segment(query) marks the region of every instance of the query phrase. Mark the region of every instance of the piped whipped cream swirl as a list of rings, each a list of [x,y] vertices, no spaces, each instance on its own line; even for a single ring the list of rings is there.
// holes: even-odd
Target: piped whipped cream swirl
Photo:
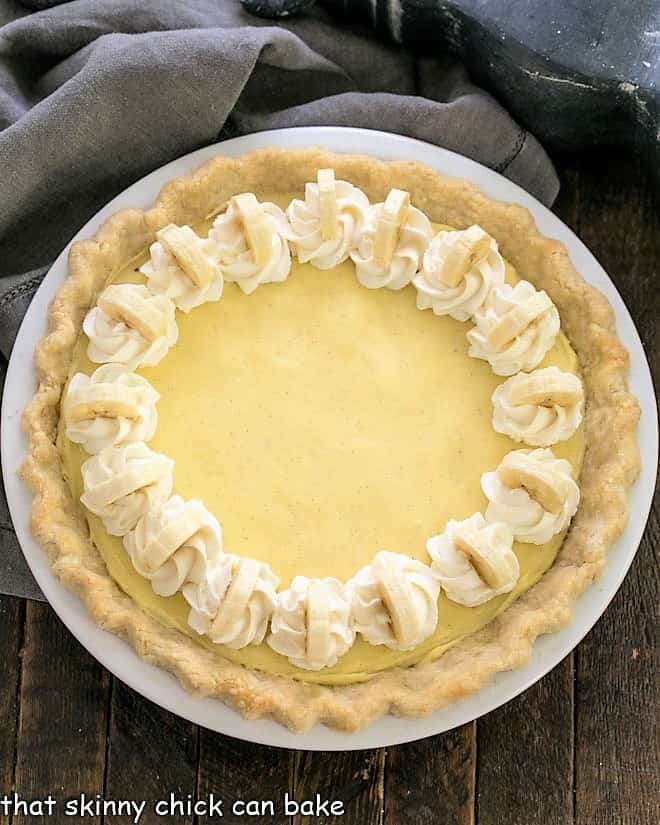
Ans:
[[[173,482],[172,475],[174,462],[165,456],[151,450],[142,442],[135,442],[119,447],[106,447],[82,464],[81,471],[84,488],[81,501],[88,510],[101,518],[106,529],[112,535],[122,536],[134,529],[139,519],[171,495]]]
[[[185,502],[179,495],[174,495],[166,501],[148,511],[138,522],[134,530],[125,535],[123,539],[124,546],[137,572],[150,581],[154,592],[162,596],[172,596],[186,583],[198,584],[206,574],[208,563],[213,561],[222,553],[222,531],[217,519],[205,508],[201,501],[193,499]]]
[[[67,437],[75,443],[80,443],[88,453],[95,454],[109,446],[119,446],[138,441],[148,442],[154,435],[157,424],[156,403],[160,396],[146,379],[127,370],[123,365],[111,363],[98,367],[91,376],[78,372],[71,378],[63,404],[64,417]]]
[[[492,425],[495,431],[507,435],[516,441],[543,447],[568,439],[576,432],[582,421],[584,395],[581,381],[576,375],[560,371],[559,367],[552,366],[529,373],[521,372],[499,385],[492,395],[493,409]]]
[[[347,585],[351,597],[353,626],[372,645],[381,644],[396,650],[412,650],[434,632],[438,621],[438,611],[437,602],[440,586],[430,567],[405,555],[380,550],[371,564],[361,569]]]
[[[505,283],[494,287],[490,292],[485,304],[474,316],[475,327],[467,332],[470,356],[488,361],[494,373],[503,376],[509,376],[521,371],[530,371],[538,365],[553,345],[560,329],[560,318],[556,308],[544,291],[537,291],[530,282],[522,280],[513,287]]]
[[[246,216],[233,197],[226,211],[217,216],[208,235],[215,259],[219,262],[225,280],[237,283],[245,294],[251,294],[260,284],[285,281],[291,269],[290,249],[286,238],[288,227],[286,216],[278,206],[269,202],[258,204],[254,209],[254,217]],[[250,226],[245,220],[258,222],[258,238],[253,236],[251,243]]]
[[[305,200],[297,199],[292,200],[286,210],[289,225],[287,235],[295,255],[302,264],[308,262],[320,270],[330,269],[345,261],[358,244],[370,207],[368,198],[360,189],[344,180],[334,181],[336,202],[336,228],[334,238],[324,239],[322,234],[319,184],[315,182],[305,183]]]
[[[417,306],[419,310],[431,309],[436,316],[448,315],[457,320],[463,322],[473,317],[476,312],[482,308],[492,288],[503,283],[505,274],[505,265],[494,238],[490,238],[487,254],[472,264],[456,285],[449,285],[443,281],[443,275],[454,247],[464,233],[463,231],[447,231],[441,230],[432,239],[424,255],[422,271],[412,280],[417,292]]]
[[[176,342],[178,337],[174,303],[165,295],[154,295],[145,285],[119,284],[107,287],[99,297],[98,304],[88,312],[83,322],[83,330],[89,339],[87,353],[90,360],[96,363],[114,362],[124,364],[130,371],[139,366],[156,366]]]
[[[179,227],[165,227],[177,231],[175,237],[182,247],[192,251],[191,261],[188,265],[188,272],[185,271],[181,258],[177,259],[172,247],[168,247],[164,240],[158,240],[149,247],[150,259],[139,268],[147,279],[147,285],[152,293],[165,295],[171,299],[178,308],[187,313],[192,309],[207,302],[220,300],[223,289],[223,277],[221,267],[213,260],[211,244],[208,239],[200,238],[189,225]]]
[[[243,558],[230,554],[222,554],[208,564],[204,575],[198,583],[184,584],[182,592],[191,609],[188,620],[189,625],[199,634],[208,636],[214,643],[223,644],[233,649],[239,649],[250,644],[260,644],[264,639],[269,621],[276,604],[276,589],[280,581],[267,564],[251,559]]]
[[[302,576],[295,576],[290,587],[278,594],[277,603],[271,622],[271,632],[267,640],[268,645],[274,650],[287,658],[295,666],[310,670],[317,670],[335,665],[339,657],[346,653],[354,643],[355,633],[350,624],[350,601],[344,585],[335,578],[312,579]]]
[[[433,562],[432,568],[449,600],[471,607],[481,604],[497,596],[512,590],[519,578],[520,570],[518,559],[512,549],[513,537],[508,527],[502,523],[488,524],[480,512],[463,521],[449,520],[442,534],[431,537],[426,545]]]
[[[420,210],[412,206],[408,207],[405,220],[399,228],[395,248],[391,260],[387,266],[380,265],[374,258],[374,244],[376,237],[378,219],[382,212],[384,204],[380,203],[372,206],[369,211],[368,218],[356,250],[350,254],[355,265],[358,281],[367,288],[379,288],[386,287],[393,290],[398,290],[410,283],[421,268],[424,255],[432,236],[432,228],[428,217]]]
[[[573,479],[571,465],[566,459],[558,459],[550,449],[522,450],[509,452],[494,472],[483,473],[480,485],[489,502],[485,515],[489,523],[502,522],[508,526],[517,541],[541,545],[545,543],[568,526],[578,507],[580,496],[579,487]]]

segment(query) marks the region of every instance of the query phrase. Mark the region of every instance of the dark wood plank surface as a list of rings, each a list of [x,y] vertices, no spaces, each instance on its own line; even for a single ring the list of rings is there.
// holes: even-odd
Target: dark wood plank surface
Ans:
[[[502,812],[507,811],[506,825],[567,825],[573,821],[574,757],[573,682],[573,657],[569,656],[549,674],[516,699],[479,720],[477,744],[478,761],[477,780],[478,793],[476,821],[481,825],[503,825]]]
[[[295,815],[291,821],[292,825],[311,825],[315,823],[335,822],[380,823],[382,819],[384,794],[383,789],[386,754],[384,750],[346,752],[338,759],[336,753],[312,752],[299,752],[295,754],[293,785],[293,795],[297,801],[313,800],[317,793],[333,801],[343,803],[344,814],[340,816],[323,816],[317,818],[307,815]]]
[[[222,822],[301,825],[313,822],[352,825],[655,825],[660,819],[657,729],[659,701],[655,631],[659,601],[657,551],[660,541],[658,501],[631,572],[602,619],[576,650],[550,674],[510,704],[465,727],[409,745],[361,753],[333,754],[297,753],[243,743],[190,725],[138,696],[102,670],[61,625],[47,605],[0,597],[0,794],[16,792],[31,800],[53,793],[60,803],[59,815],[47,820],[17,815],[11,823],[52,822],[127,823],[131,817],[109,814],[80,820],[63,816],[65,799],[85,794],[148,801],[141,823],[168,822],[204,825],[218,817],[190,815],[156,818],[152,803],[173,793],[181,799],[207,799],[211,793],[226,800]],[[555,210],[589,245],[615,281],[637,323],[656,377],[660,380],[658,267],[660,255],[660,200],[640,163],[609,154],[555,159],[564,185]],[[285,792],[298,801],[320,797],[343,801],[346,813],[335,817],[286,816],[281,805]],[[276,801],[276,812],[249,817],[226,808],[233,799]]]
[[[385,779],[385,825],[398,825],[402,823],[414,823],[418,825],[472,825],[475,821],[476,729],[475,721],[442,735],[388,749],[387,767]]]
[[[225,810],[223,821],[231,825],[241,824],[247,821],[261,825],[285,825],[290,822],[290,817],[284,815],[280,802],[286,791],[292,796],[295,752],[270,747],[256,746],[202,729],[200,733],[198,784],[198,795],[200,799],[209,799],[210,793],[227,800],[276,802],[274,813],[265,811],[248,819],[237,811]],[[212,817],[199,816],[199,825],[205,825],[215,821]]]
[[[140,820],[141,825],[163,822],[163,816],[156,813],[157,802],[169,806],[170,793],[181,803],[176,821],[182,825],[192,825],[195,818],[192,812],[188,813],[187,805],[195,801],[197,789],[197,778],[199,731],[197,727],[149,702],[118,681],[113,681],[109,711],[104,793],[108,799],[126,799],[145,800],[147,804]],[[104,825],[120,825],[128,820],[124,816],[112,813],[104,818]]]
[[[20,673],[20,711],[16,746],[15,789],[26,800],[39,800],[51,793],[60,801],[59,808],[48,821],[54,823],[71,823],[72,818],[65,815],[64,804],[69,795],[74,796],[84,793],[89,797],[102,793],[106,745],[108,693],[110,688],[110,676],[69,633],[46,603],[31,601],[26,606],[24,629],[24,648]],[[29,813],[13,817],[13,825],[26,825],[36,820]],[[102,822],[101,816],[92,816],[84,820],[92,825]]]
[[[0,731],[0,789],[10,789],[14,783],[17,730],[20,704],[20,690],[21,662],[23,650],[23,637],[25,604],[22,600],[0,595]]]

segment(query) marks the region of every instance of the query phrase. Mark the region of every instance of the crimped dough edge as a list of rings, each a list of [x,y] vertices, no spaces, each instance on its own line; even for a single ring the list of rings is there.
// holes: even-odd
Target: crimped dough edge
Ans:
[[[480,689],[493,674],[522,666],[529,660],[536,637],[562,629],[570,620],[575,601],[605,567],[608,546],[622,533],[628,515],[628,492],[639,472],[640,461],[636,438],[639,404],[627,390],[628,354],[616,335],[613,311],[604,296],[580,277],[561,243],[541,236],[526,208],[489,199],[477,187],[461,179],[444,176],[422,164],[406,161],[381,161],[367,156],[334,154],[317,147],[301,149],[266,148],[235,158],[217,156],[190,174],[166,183],[152,209],[124,209],[108,219],[93,238],[76,242],[69,253],[69,275],[49,305],[48,331],[34,351],[39,388],[22,415],[30,447],[20,473],[34,495],[31,513],[31,529],[46,550],[54,574],[81,598],[96,624],[128,640],[142,658],[175,674],[190,692],[219,698],[249,719],[270,718],[297,732],[317,724],[352,732],[387,714],[419,718]],[[299,190],[324,167],[334,167],[336,174],[363,189],[373,202],[383,200],[392,186],[408,190],[415,205],[436,222],[463,228],[476,222],[497,239],[501,251],[523,277],[548,293],[560,311],[563,329],[578,355],[586,392],[585,430],[586,450],[580,478],[581,504],[555,562],[543,578],[482,630],[462,640],[437,660],[382,672],[364,683],[341,686],[319,686],[261,672],[232,663],[148,615],[114,583],[90,538],[81,504],[73,500],[62,473],[56,438],[60,399],[83,318],[108,278],[153,241],[157,230],[168,223],[196,223],[219,209],[234,193]]]

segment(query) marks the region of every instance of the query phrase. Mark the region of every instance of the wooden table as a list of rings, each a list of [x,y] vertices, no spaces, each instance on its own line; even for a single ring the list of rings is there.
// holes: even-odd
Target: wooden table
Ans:
[[[659,597],[655,556],[660,540],[658,500],[639,553],[623,586],[597,627],[552,673],[508,705],[454,731],[405,746],[349,754],[299,753],[245,744],[199,728],[157,708],[108,675],[69,634],[46,604],[0,597],[0,794],[16,791],[30,800],[51,794],[59,800],[59,812],[47,820],[17,815],[12,823],[127,823],[131,818],[110,815],[79,820],[64,816],[64,801],[83,792],[112,799],[162,799],[171,793],[206,798],[210,792],[226,799],[281,799],[286,790],[298,800],[320,795],[344,802],[343,817],[234,816],[225,808],[225,823],[343,823],[353,825],[536,825],[656,825],[660,820],[660,787],[656,741],[659,694],[655,677],[654,625]],[[658,382],[660,363],[658,345],[660,234],[660,201],[646,172],[638,162],[622,162],[615,154],[556,160],[564,186],[556,210],[596,254],[619,288],[640,330]],[[149,804],[140,822],[207,823],[208,817],[157,818]]]

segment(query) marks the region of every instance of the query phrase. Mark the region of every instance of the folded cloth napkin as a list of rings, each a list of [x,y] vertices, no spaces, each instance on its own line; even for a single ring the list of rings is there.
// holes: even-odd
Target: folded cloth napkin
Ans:
[[[0,0],[0,239],[0,352],[7,359],[22,316],[49,264],[77,230],[101,206],[137,178],[183,154],[223,138],[266,129],[310,125],[347,125],[386,130],[418,138],[460,152],[508,176],[550,206],[559,187],[552,164],[534,137],[520,128],[492,97],[472,84],[460,64],[443,57],[417,59],[397,47],[380,44],[370,33],[338,28],[320,8],[277,26],[244,12],[237,0],[173,0],[145,3],[140,0],[80,0],[21,17],[15,0]],[[3,499],[0,503],[0,592],[34,596],[38,592],[22,564]]]

